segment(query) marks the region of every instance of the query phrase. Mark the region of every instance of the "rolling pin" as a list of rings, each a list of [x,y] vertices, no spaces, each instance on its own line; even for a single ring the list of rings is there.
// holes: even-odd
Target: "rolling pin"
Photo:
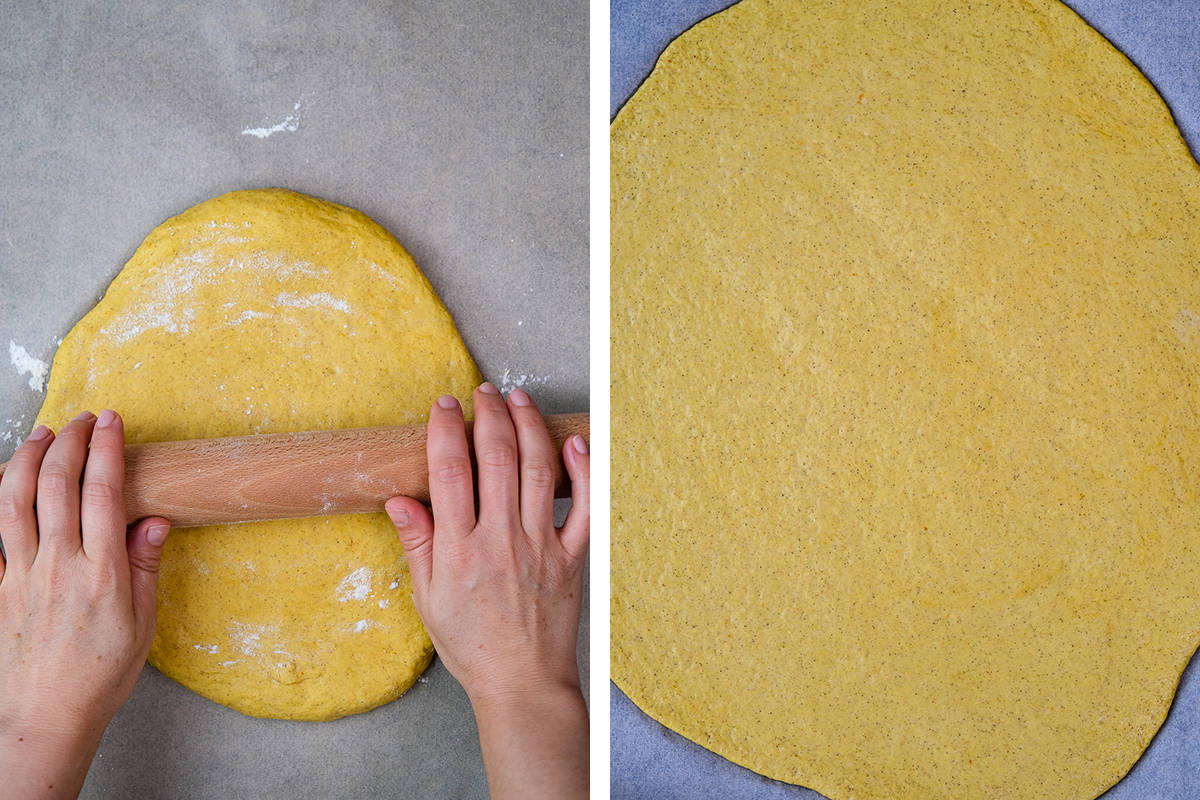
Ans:
[[[416,425],[259,435],[126,445],[126,518],[131,522],[151,515],[164,516],[178,527],[353,513],[382,512],[385,500],[401,494],[429,502],[425,424]],[[552,442],[560,456],[555,462],[555,496],[568,496],[569,485],[561,459],[562,446],[574,434],[588,438],[590,417],[586,413],[547,415],[546,420]]]

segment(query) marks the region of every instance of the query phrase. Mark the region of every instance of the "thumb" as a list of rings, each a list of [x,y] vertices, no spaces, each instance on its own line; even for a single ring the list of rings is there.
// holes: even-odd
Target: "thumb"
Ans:
[[[565,443],[563,449],[564,462],[571,481],[572,504],[560,532],[560,540],[563,547],[571,557],[581,564],[587,552],[590,535],[590,458],[585,440],[580,436],[574,436]]]
[[[432,516],[429,510],[418,501],[408,497],[399,496],[389,499],[385,505],[385,510],[396,528],[402,545],[405,551],[412,577],[414,594],[419,598],[423,598],[432,578],[433,548],[434,529]]]
[[[152,634],[155,620],[156,594],[159,567],[164,543],[170,526],[169,521],[161,517],[151,517],[136,523],[127,536],[127,546],[135,620],[140,632],[147,635]]]

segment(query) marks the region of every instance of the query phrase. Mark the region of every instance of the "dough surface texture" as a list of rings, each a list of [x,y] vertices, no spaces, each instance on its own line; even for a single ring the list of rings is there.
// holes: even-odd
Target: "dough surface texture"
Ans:
[[[469,412],[470,392],[481,379],[446,310],[412,260],[391,235],[358,211],[289,191],[273,189],[232,192],[207,201],[161,224],[144,241],[95,307],[68,333],[54,359],[47,396],[38,421],[57,428],[83,409],[115,408],[123,415],[129,442],[140,442],[422,422],[436,396],[453,393]],[[157,632],[149,655],[152,665],[200,694],[248,715],[324,721],[374,708],[401,695],[428,665],[434,650],[412,604],[408,567],[394,530],[383,513],[173,530],[168,538],[160,572]]]
[[[619,687],[650,716],[714,752],[772,778],[813,787],[834,800],[1094,798],[1127,773],[1164,720],[1182,671],[1200,639],[1200,172],[1158,94],[1132,64],[1064,5],[1046,0],[874,4],[744,0],[677,38],[612,124],[612,675]]]

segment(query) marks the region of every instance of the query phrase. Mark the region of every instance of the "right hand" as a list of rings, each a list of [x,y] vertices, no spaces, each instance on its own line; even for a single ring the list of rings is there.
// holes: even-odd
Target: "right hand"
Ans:
[[[428,428],[428,454],[432,513],[416,500],[403,497],[389,499],[386,508],[398,530],[412,571],[415,604],[442,660],[476,705],[534,692],[579,691],[576,645],[581,604],[583,568],[589,537],[588,483],[589,463],[586,444],[577,436],[565,443],[562,456],[572,481],[572,507],[561,530],[553,522],[555,451],[540,412],[528,394],[517,388],[506,401],[491,383],[484,383],[474,392],[474,445],[478,466],[479,513],[475,514],[475,488],[461,407],[451,395],[444,396],[432,407]]]

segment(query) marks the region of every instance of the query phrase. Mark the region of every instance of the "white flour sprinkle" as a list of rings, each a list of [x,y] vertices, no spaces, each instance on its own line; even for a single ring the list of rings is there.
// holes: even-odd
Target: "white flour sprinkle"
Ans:
[[[219,651],[218,645],[214,644],[209,645],[203,644],[197,644],[192,647],[197,650],[211,654],[215,654]]]
[[[293,132],[297,130],[300,122],[299,113],[302,103],[298,101],[294,104],[293,113],[287,115],[284,120],[269,127],[251,128],[246,128],[241,131],[242,135],[253,136],[257,138],[264,139],[276,133],[283,132]]]
[[[13,418],[6,419],[4,423],[6,430],[0,432],[0,441],[4,442],[8,442],[16,439],[16,447],[22,442],[21,434],[26,428],[27,415],[21,415],[19,419]]]
[[[375,274],[390,283],[394,288],[398,289],[402,288],[400,283],[396,277],[373,262],[370,262],[370,267]]]
[[[1200,315],[1188,309],[1181,309],[1174,323],[1175,332],[1180,342],[1186,345],[1194,341],[1195,344],[1200,345]]]
[[[230,623],[227,630],[230,638],[235,644],[238,650],[245,655],[256,655],[260,653],[262,648],[261,637],[265,635],[269,636],[278,634],[279,628],[275,625],[253,625],[235,621]]]
[[[276,298],[276,303],[287,306],[298,308],[307,308],[323,306],[349,314],[351,310],[347,302],[328,293],[322,292],[303,296],[287,293],[280,293]]]
[[[9,352],[11,363],[20,375],[29,374],[28,384],[31,390],[38,392],[43,391],[45,378],[49,368],[47,363],[31,355],[25,348],[10,339]]]
[[[245,310],[237,317],[225,323],[230,326],[237,325],[252,319],[258,319],[269,318],[270,314],[249,310]]]
[[[348,574],[339,584],[337,588],[337,599],[341,602],[347,602],[351,600],[360,601],[366,601],[371,591],[372,571],[369,567],[363,566]]]
[[[381,598],[378,603],[380,609],[386,609],[390,604],[388,598]]]
[[[211,251],[200,251],[191,255],[178,258],[160,270],[160,281],[136,308],[131,308],[100,329],[99,333],[110,337],[118,343],[123,343],[153,329],[162,329],[174,333],[188,333],[190,322],[195,318],[195,308],[180,304],[193,296],[197,284],[211,284],[217,275],[225,272],[230,265],[215,266],[208,262],[212,257]]]
[[[540,376],[521,374],[514,374],[511,370],[506,368],[500,378],[500,390],[506,394],[517,388],[526,388],[541,384],[546,384],[550,379],[550,375]]]
[[[117,343],[124,343],[150,330],[161,329],[167,332],[187,335],[197,315],[196,288],[230,282],[232,273],[250,273],[247,283],[256,290],[272,279],[280,283],[295,276],[319,276],[329,271],[307,261],[287,259],[279,253],[258,250],[217,264],[215,250],[202,248],[162,266],[156,273],[153,285],[142,293],[139,304],[112,320],[100,330],[101,334],[111,337]],[[297,308],[321,304],[332,305],[339,310],[350,312],[348,304],[325,293],[298,298]],[[218,244],[232,241],[219,227],[213,227],[211,236],[207,234],[188,243]],[[225,323],[231,325],[268,315],[252,310],[244,310],[241,315]],[[280,297],[297,297],[286,293]]]

